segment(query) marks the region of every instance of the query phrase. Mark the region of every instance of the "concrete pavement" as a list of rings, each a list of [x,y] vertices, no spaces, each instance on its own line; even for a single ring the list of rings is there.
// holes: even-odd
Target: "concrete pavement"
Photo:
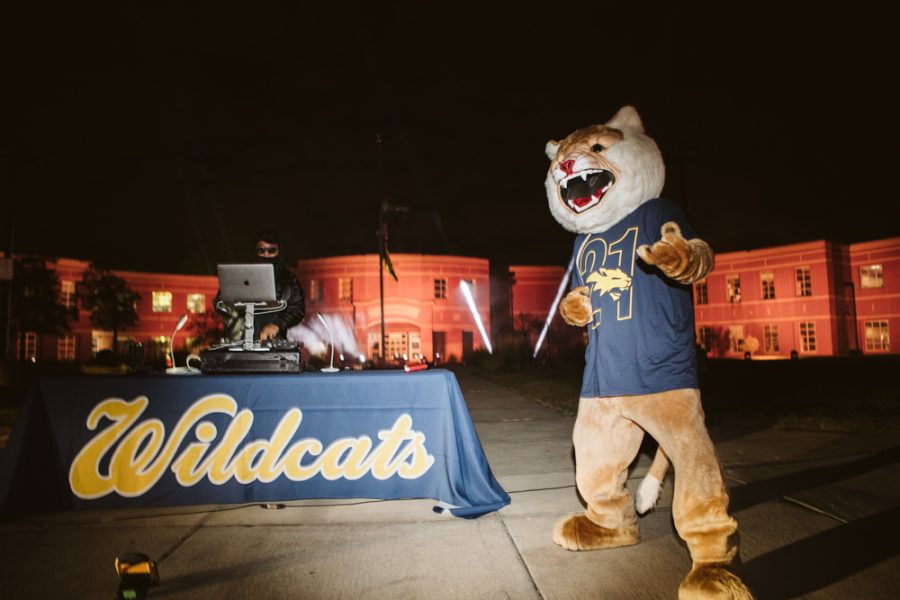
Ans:
[[[149,598],[366,598],[660,599],[676,597],[678,584],[691,567],[687,550],[675,534],[671,519],[671,472],[659,506],[641,521],[642,543],[628,548],[575,554],[552,544],[552,524],[562,515],[583,509],[575,490],[571,438],[573,420],[472,375],[460,371],[458,378],[493,472],[513,499],[503,510],[471,521],[431,512],[432,500],[386,501],[344,500],[287,502],[283,509],[222,505],[156,509],[43,513],[0,524],[0,598],[114,598],[118,580],[112,565],[115,556],[139,550],[157,560],[162,584],[151,590]],[[812,432],[712,430],[732,491],[733,510],[741,525],[743,576],[760,598],[885,599],[900,596],[900,439],[894,434],[833,434]],[[627,485],[634,487],[649,465],[649,455],[640,455]]]

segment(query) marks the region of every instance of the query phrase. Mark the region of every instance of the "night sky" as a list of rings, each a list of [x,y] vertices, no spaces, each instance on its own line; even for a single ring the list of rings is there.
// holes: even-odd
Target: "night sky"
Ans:
[[[810,12],[756,3],[719,3],[717,8],[654,7],[642,2],[545,3],[504,3],[360,3],[190,3],[124,2],[97,9],[84,3],[30,4],[5,17],[6,58],[1,192],[15,210],[0,210],[3,226],[15,214],[15,251],[95,260],[108,268],[213,274],[215,263],[249,260],[255,231],[270,224],[282,231],[290,258],[377,252],[375,233],[381,200],[410,208],[407,217],[391,225],[391,251],[459,254],[515,263],[566,264],[573,239],[549,216],[543,184],[547,166],[543,145],[580,127],[606,121],[622,104],[634,104],[667,160],[666,196],[682,203],[694,228],[719,252],[819,239],[851,243],[897,235],[898,126],[897,69],[892,19],[859,3]]]

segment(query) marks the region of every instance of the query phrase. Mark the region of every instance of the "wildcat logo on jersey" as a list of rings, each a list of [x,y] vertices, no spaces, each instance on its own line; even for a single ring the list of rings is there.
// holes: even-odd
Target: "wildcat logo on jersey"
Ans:
[[[632,279],[634,270],[638,231],[638,227],[631,227],[618,239],[609,244],[603,237],[592,235],[586,236],[577,254],[577,265],[582,284],[590,287],[594,318],[591,327],[595,329],[602,324],[602,314],[601,299],[607,297],[616,305],[616,320],[623,321],[631,318],[633,293]]]
[[[619,268],[607,269],[602,268],[590,274],[585,281],[591,288],[591,293],[599,293],[600,297],[608,293],[613,300],[618,302],[623,293],[630,289],[631,285],[631,278]]]

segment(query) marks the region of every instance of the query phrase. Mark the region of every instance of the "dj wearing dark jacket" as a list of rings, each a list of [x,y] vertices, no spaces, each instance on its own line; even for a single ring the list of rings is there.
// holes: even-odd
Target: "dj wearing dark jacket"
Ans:
[[[301,322],[305,314],[305,296],[304,291],[297,278],[283,263],[283,247],[280,236],[274,230],[266,230],[259,233],[256,238],[256,261],[274,265],[277,302],[282,300],[285,304],[284,309],[271,312],[267,308],[260,310],[261,314],[254,314],[254,330],[256,339],[260,341],[286,339],[287,330]],[[244,335],[244,325],[243,310],[237,308],[229,302],[221,301],[217,293],[214,305],[224,318],[224,336],[226,341],[241,341]]]

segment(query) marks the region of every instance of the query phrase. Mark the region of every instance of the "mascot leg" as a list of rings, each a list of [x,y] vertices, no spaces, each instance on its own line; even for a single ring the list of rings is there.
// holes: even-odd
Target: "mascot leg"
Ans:
[[[743,600],[752,599],[751,593],[737,576],[726,569],[737,556],[737,523],[728,513],[728,496],[719,459],[706,429],[699,390],[685,389],[632,398],[624,414],[637,422],[658,441],[675,468],[675,484],[673,506],[673,517],[677,531],[687,544],[693,563],[692,570],[679,587],[679,600],[710,599],[726,599]]]
[[[628,467],[639,451],[643,430],[621,414],[621,398],[581,398],[573,435],[576,458],[576,479],[579,492],[588,505],[587,510],[582,514],[571,515],[560,520],[554,528],[554,542],[569,550],[590,550],[633,545],[640,541],[639,528],[632,498],[625,488]]]

